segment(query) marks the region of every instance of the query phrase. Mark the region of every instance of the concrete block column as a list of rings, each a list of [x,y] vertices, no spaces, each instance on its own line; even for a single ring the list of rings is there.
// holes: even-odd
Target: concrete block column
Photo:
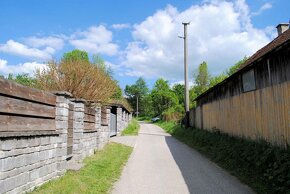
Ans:
[[[72,95],[70,93],[62,91],[53,93],[57,96],[56,101],[56,116],[55,120],[56,124],[56,129],[59,134],[59,139],[57,143],[57,172],[58,176],[59,176],[63,175],[66,171],[67,167],[66,156],[67,158],[67,137],[68,127],[69,101],[68,97],[69,99]]]
[[[105,135],[106,137],[106,144],[108,142],[110,137],[111,123],[111,115],[110,117],[111,111],[111,107],[107,107],[106,110],[107,116],[107,120],[108,124]]]
[[[86,101],[82,99],[71,99],[71,100],[74,104],[74,112],[73,119],[74,117],[73,126],[73,160],[79,162],[77,161],[81,161],[85,156],[84,148],[82,138],[83,138],[84,126],[84,115],[85,117],[84,110]]]
[[[100,141],[101,125],[101,107],[96,105],[95,106],[95,130],[97,130],[96,143],[96,148],[99,149],[100,149],[101,145],[100,147],[100,143],[101,139]]]
[[[122,108],[121,107],[117,107],[117,131],[118,133],[122,131]]]

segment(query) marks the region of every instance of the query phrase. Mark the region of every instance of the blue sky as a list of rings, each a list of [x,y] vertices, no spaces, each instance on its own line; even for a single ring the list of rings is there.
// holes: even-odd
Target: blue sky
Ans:
[[[181,22],[190,20],[191,24],[188,29],[189,55],[189,72],[191,81],[193,72],[202,61],[207,61],[212,75],[217,75],[245,56],[249,56],[277,36],[275,26],[279,23],[288,22],[290,18],[289,14],[290,0],[239,0],[233,1],[211,0],[196,1],[190,0],[145,0],[134,1],[130,0],[117,1],[109,0],[41,0],[1,0],[0,5],[0,74],[17,73],[28,73],[33,74],[34,68],[43,68],[48,60],[54,59],[58,60],[66,52],[76,48],[85,50],[91,55],[100,54],[114,71],[114,77],[119,80],[122,88],[127,84],[132,84],[140,76],[144,77],[151,88],[156,78],[163,77],[172,83],[178,83],[182,80],[183,72],[183,49],[182,40],[176,36],[182,35],[183,29]]]

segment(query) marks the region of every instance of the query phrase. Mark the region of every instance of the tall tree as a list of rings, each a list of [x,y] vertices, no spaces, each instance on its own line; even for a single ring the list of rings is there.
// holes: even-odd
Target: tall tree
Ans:
[[[153,108],[156,115],[161,115],[162,113],[170,108],[174,110],[179,104],[178,102],[178,98],[175,94],[170,88],[167,81],[163,79],[158,79],[155,83],[155,84],[152,90],[151,95],[153,104]]]
[[[205,62],[204,62],[199,65],[198,70],[196,74],[194,74],[195,82],[196,86],[195,87],[195,91],[197,95],[199,95],[205,91],[209,88],[210,76],[209,72],[208,71],[207,63]]]
[[[79,61],[84,62],[88,62],[89,64],[89,60],[88,53],[85,51],[81,51],[83,50],[74,49],[76,50],[73,50],[69,52],[64,53],[63,57],[62,58],[62,62],[75,62]]]
[[[172,91],[174,92],[178,99],[180,105],[181,104],[183,107],[184,105],[184,97],[185,85],[183,84],[176,84],[172,87]]]

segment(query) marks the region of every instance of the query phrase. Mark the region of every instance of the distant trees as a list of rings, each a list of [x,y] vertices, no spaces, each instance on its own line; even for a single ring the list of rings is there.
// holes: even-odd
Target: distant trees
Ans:
[[[152,90],[151,93],[152,100],[153,104],[153,110],[156,115],[160,115],[165,113],[165,111],[170,111],[168,110],[174,111],[175,109],[179,109],[180,107],[179,101],[177,96],[170,88],[167,81],[161,78],[156,81]]]
[[[146,110],[146,106],[148,106],[150,99],[147,97],[149,90],[145,81],[141,76],[135,83],[135,84],[130,85],[126,85],[125,90],[125,94],[127,97],[128,102],[129,102],[134,110],[137,111],[137,97],[138,99],[138,111],[142,114]]]
[[[34,78],[30,76],[29,75],[29,74],[24,73],[22,74],[17,74],[15,77],[13,74],[9,74],[7,78],[9,80],[11,80],[23,85],[30,87],[32,87],[36,88],[37,86],[37,80]]]

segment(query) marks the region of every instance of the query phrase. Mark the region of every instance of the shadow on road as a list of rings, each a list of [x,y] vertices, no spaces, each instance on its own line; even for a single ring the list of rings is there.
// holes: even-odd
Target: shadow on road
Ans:
[[[198,194],[202,193],[205,194],[224,194],[228,193],[235,194],[239,194],[254,193],[249,187],[241,183],[234,177],[230,175],[222,169],[196,151],[172,137],[170,136],[165,136],[165,140],[170,151],[174,159],[180,170],[190,192]]]

